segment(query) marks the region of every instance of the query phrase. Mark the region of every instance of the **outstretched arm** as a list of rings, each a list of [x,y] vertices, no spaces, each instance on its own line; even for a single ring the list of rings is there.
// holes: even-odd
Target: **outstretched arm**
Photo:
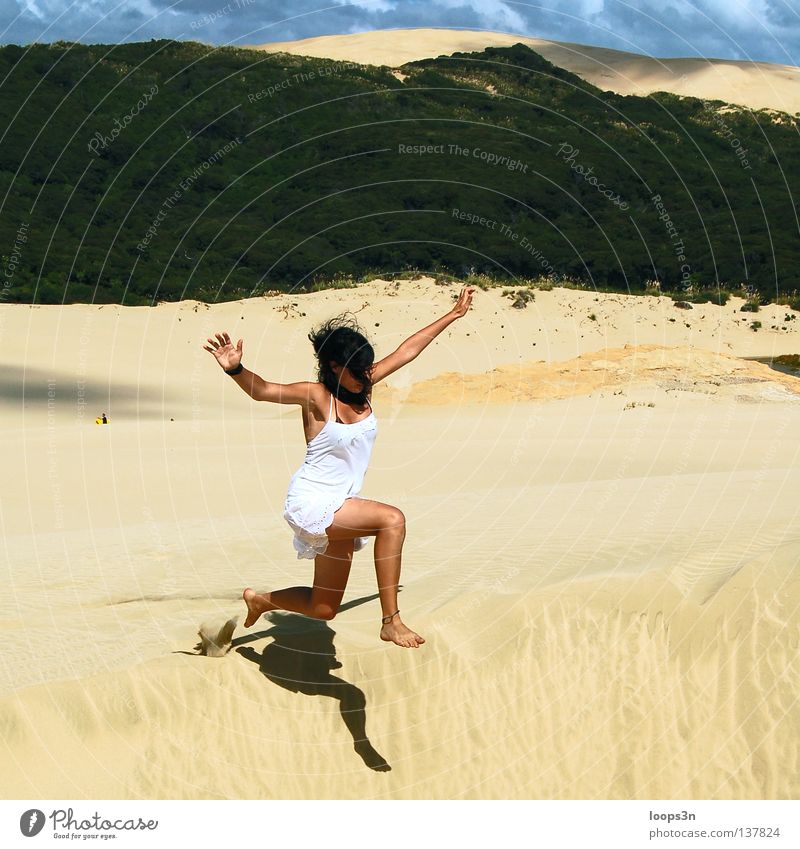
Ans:
[[[231,375],[232,379],[251,397],[257,401],[269,401],[286,404],[298,404],[306,406],[311,405],[311,393],[315,384],[307,382],[288,384],[269,383],[256,374],[243,367],[237,374]],[[212,353],[223,370],[228,371],[236,369],[241,363],[244,343],[241,338],[234,347],[227,333],[216,333],[216,340],[208,338],[209,345],[203,345],[204,349]]]
[[[448,326],[457,319],[464,316],[470,307],[476,287],[467,287],[462,290],[454,307],[448,313],[408,338],[392,353],[374,365],[370,374],[373,385],[399,369],[414,359]]]

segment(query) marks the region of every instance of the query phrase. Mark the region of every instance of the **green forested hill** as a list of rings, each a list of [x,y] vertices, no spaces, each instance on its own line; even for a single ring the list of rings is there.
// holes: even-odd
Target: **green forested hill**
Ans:
[[[800,180],[800,141],[797,118],[661,94],[650,98],[622,97],[596,89],[523,46],[412,63],[402,68],[403,80],[387,69],[169,40],[113,46],[61,44],[0,48],[0,201],[0,240],[5,301],[146,303],[184,298],[227,300],[273,289],[305,288],[335,275],[410,269],[579,280],[589,285],[636,291],[655,279],[666,289],[750,285],[767,298],[791,296],[800,286],[797,196]]]

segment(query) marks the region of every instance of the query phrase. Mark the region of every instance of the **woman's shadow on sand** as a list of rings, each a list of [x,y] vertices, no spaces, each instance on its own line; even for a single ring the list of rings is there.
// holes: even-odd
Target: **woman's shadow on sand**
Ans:
[[[261,672],[273,683],[290,691],[311,696],[326,696],[338,700],[341,716],[354,741],[354,749],[368,767],[377,771],[388,771],[392,768],[373,747],[366,734],[366,698],[362,690],[353,684],[331,674],[331,670],[340,668],[342,664],[337,660],[333,638],[335,633],[324,621],[311,619],[298,614],[275,611],[268,614],[273,628],[233,640],[231,644],[241,656],[257,664]],[[273,642],[266,646],[261,653],[243,644],[272,636]],[[341,611],[378,597],[371,596],[347,602],[340,607]]]

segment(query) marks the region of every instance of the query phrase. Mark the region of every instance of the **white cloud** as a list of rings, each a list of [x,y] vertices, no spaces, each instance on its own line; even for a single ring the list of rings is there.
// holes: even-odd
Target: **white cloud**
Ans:
[[[20,0],[19,5],[21,7],[20,12],[23,14],[27,13],[40,20],[45,20],[45,14],[37,6],[35,0]]]
[[[698,9],[702,15],[721,24],[724,23],[732,25],[748,26],[766,19],[767,13],[767,3],[762,0],[700,0],[700,2],[692,2],[686,4]]]
[[[445,9],[454,10],[467,8],[472,10],[485,23],[481,24],[487,29],[516,32],[521,32],[529,27],[529,22],[517,12],[515,8],[502,0],[439,0],[433,5],[438,5]]]
[[[357,7],[369,12],[389,12],[395,10],[397,4],[391,0],[336,0],[340,5]]]

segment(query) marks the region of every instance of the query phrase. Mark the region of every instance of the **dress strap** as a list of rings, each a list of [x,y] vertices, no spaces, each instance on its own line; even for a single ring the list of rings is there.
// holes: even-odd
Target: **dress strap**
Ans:
[[[327,421],[330,421],[332,415],[333,409],[334,397],[332,393],[331,394],[329,406],[329,413]]]

